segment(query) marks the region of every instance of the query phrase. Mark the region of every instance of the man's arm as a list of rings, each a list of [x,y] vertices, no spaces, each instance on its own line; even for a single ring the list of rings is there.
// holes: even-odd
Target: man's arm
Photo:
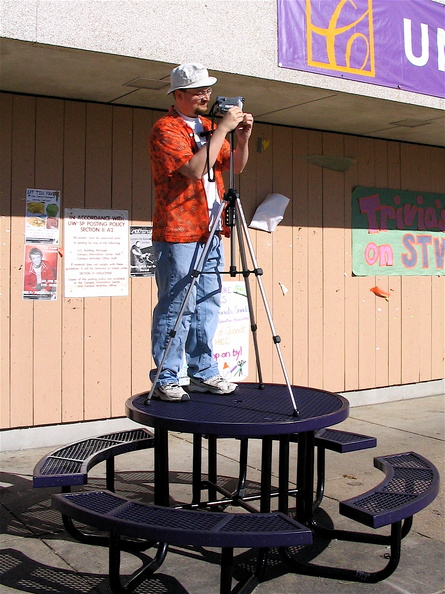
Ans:
[[[253,126],[253,115],[245,113],[242,122],[237,127],[235,131],[237,138],[237,144],[234,153],[234,170],[236,174],[242,173],[247,162],[249,154],[249,138],[250,138]]]

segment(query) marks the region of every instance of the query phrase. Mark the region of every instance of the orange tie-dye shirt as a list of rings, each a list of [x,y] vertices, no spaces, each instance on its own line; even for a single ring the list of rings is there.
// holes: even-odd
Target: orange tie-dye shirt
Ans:
[[[178,171],[198,151],[193,132],[176,110],[172,107],[169,112],[155,123],[149,137],[149,145],[155,191],[155,206],[153,218],[153,241],[163,241],[183,243],[199,241],[205,241],[209,234],[209,210],[203,180],[192,180]],[[213,168],[219,196],[221,200],[224,193],[223,171],[228,170],[230,166],[230,143],[225,140]],[[211,129],[211,122],[205,118],[201,118],[205,132]],[[224,234],[229,236],[229,230],[224,225]]]

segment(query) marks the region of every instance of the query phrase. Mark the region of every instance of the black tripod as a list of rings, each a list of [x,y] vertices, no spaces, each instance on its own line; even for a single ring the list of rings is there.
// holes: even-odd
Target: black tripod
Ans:
[[[151,399],[157,382],[169,350],[180,324],[191,293],[203,269],[212,240],[216,232],[224,210],[226,207],[225,220],[226,224],[231,228],[231,262],[229,270],[230,276],[243,275],[245,284],[255,355],[258,376],[259,388],[264,390],[257,335],[257,326],[254,314],[251,289],[249,279],[251,273],[255,274],[269,323],[284,377],[289,393],[293,408],[293,416],[299,416],[298,411],[280,347],[281,338],[276,333],[261,277],[264,272],[258,266],[250,237],[239,194],[234,188],[234,131],[230,131],[230,188],[225,195],[218,212],[211,227],[209,237],[196,267],[190,274],[191,278],[189,286],[174,326],[169,335],[169,339],[154,379],[152,387],[147,397],[147,404]],[[235,263],[236,245],[238,239],[238,244],[242,270],[238,271]],[[245,244],[246,242],[253,267],[252,272],[248,268]]]

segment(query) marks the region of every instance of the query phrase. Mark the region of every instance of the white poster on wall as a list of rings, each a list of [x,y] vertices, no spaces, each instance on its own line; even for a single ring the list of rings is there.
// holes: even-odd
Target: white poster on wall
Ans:
[[[228,281],[222,283],[221,308],[219,314],[219,321],[213,344],[214,356],[218,362],[219,370],[222,376],[233,381],[240,381],[246,378],[248,374],[250,320],[247,296],[244,282],[236,282]]]
[[[129,261],[128,236],[128,210],[65,209],[64,230],[64,277],[65,297],[85,297],[128,296]]]

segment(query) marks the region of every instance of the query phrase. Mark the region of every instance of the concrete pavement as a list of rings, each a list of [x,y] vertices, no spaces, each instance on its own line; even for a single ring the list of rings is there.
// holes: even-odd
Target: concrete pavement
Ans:
[[[397,571],[385,581],[374,585],[310,577],[287,573],[276,552],[271,552],[264,581],[255,589],[257,594],[287,594],[294,592],[317,594],[345,593],[414,594],[437,594],[445,592],[444,467],[444,395],[351,408],[350,416],[340,428],[378,437],[377,448],[343,455],[327,451],[327,485],[321,513],[322,521],[335,523],[336,527],[363,530],[362,526],[338,514],[338,501],[357,495],[380,482],[384,475],[373,467],[373,456],[414,451],[426,457],[436,465],[442,477],[441,493],[432,504],[414,517],[413,529],[403,542],[401,560]],[[55,489],[32,489],[32,473],[35,463],[53,447],[1,453],[0,513],[1,560],[0,565],[0,593],[16,592],[75,594],[108,594],[108,557],[106,549],[78,543],[65,533],[59,514],[51,510],[50,501]],[[172,547],[164,563],[151,580],[139,585],[136,594],[217,594],[219,590],[219,550]],[[317,539],[317,562],[372,571],[384,567],[387,548],[383,546]],[[153,451],[149,450],[127,454],[116,459],[117,490],[129,496],[152,498]],[[176,502],[190,499],[191,435],[177,433],[170,437],[171,496]],[[230,478],[237,475],[238,441],[220,439],[218,465],[220,474],[229,484]],[[248,551],[236,550],[234,584],[253,567],[254,556]],[[259,480],[260,443],[252,439],[249,445],[249,464],[248,481],[254,483]],[[122,560],[122,573],[127,576],[140,565],[138,556],[125,553]],[[91,470],[88,488],[103,488],[103,467],[102,463]]]

